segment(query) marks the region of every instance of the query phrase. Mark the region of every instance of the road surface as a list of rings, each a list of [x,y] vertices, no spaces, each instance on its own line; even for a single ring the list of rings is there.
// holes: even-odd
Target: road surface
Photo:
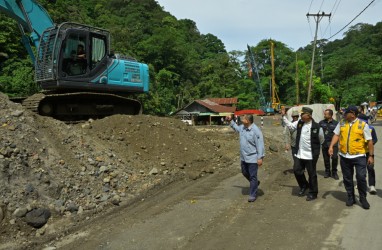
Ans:
[[[382,188],[377,185],[382,178],[382,142],[378,142],[375,151],[377,190],[377,195],[367,195],[371,206],[369,210],[362,209],[357,199],[357,204],[352,207],[345,207],[347,196],[343,185],[341,171],[339,171],[340,181],[323,177],[324,168],[321,156],[318,165],[319,196],[317,200],[308,202],[302,197],[297,196],[298,188],[288,161],[280,162],[270,154],[265,160],[264,167],[260,169],[259,174],[261,181],[258,200],[253,203],[247,203],[248,183],[240,173],[238,162],[227,171],[213,174],[196,181],[175,183],[140,201],[90,224],[81,230],[51,243],[46,246],[59,249],[305,249],[381,249],[382,239],[379,233],[382,226],[382,201]],[[378,121],[375,125],[378,134],[382,137],[382,122]]]

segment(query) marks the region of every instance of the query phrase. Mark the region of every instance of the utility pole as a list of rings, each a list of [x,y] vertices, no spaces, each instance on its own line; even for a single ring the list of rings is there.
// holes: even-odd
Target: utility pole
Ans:
[[[297,106],[300,102],[299,93],[299,75],[298,66],[297,51],[296,54],[296,76],[295,80],[296,86],[296,104]]]
[[[306,14],[307,17],[313,16],[316,22],[316,27],[314,40],[312,56],[311,67],[309,83],[308,92],[307,102],[308,106],[310,104],[310,100],[312,84],[313,73],[314,61],[316,45],[317,40],[318,26],[319,22],[321,21],[323,17],[331,17],[331,13],[329,14],[325,14],[325,12],[320,12],[322,13],[312,14]]]
[[[320,54],[321,64],[321,81],[322,81],[324,77],[323,68],[323,49],[321,46],[320,50]]]

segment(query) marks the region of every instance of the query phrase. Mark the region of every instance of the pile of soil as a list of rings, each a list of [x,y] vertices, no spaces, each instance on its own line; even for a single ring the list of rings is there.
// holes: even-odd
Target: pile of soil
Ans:
[[[15,241],[25,245],[35,237],[45,237],[67,230],[80,220],[89,220],[95,215],[143,197],[148,191],[175,181],[190,181],[230,166],[238,159],[239,148],[236,135],[227,128],[228,133],[217,133],[212,130],[202,132],[176,119],[142,115],[136,116],[116,115],[102,119],[79,124],[67,124],[48,117],[42,117],[29,112],[20,105],[12,102],[0,92],[0,243]]]

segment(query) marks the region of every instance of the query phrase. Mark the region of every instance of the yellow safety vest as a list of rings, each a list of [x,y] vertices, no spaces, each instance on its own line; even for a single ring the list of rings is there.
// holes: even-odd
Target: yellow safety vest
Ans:
[[[340,139],[339,146],[340,152],[344,154],[349,153],[350,155],[365,154],[366,152],[367,146],[365,143],[365,139],[363,134],[363,130],[365,126],[366,123],[358,119],[358,120],[354,122],[352,126],[350,126],[350,123],[346,121],[347,122],[341,122],[340,127]]]

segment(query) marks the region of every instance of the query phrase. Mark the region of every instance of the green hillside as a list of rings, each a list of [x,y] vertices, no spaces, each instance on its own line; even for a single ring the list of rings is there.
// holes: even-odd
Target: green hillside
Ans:
[[[107,29],[112,34],[112,47],[115,52],[131,56],[149,65],[150,69],[150,93],[136,96],[143,102],[145,114],[167,115],[193,100],[208,97],[239,97],[239,108],[259,108],[256,84],[248,76],[246,51],[233,51],[227,52],[221,40],[213,34],[201,34],[194,21],[186,19],[178,20],[165,10],[154,0],[97,0],[84,0],[80,1],[68,0],[58,0],[53,3],[46,0],[40,2],[46,8],[55,22],[73,21]],[[323,50],[322,67],[321,59],[318,55],[314,70],[314,84],[311,102],[328,102],[331,97],[342,100],[342,105],[356,104],[373,99],[382,100],[381,86],[382,74],[382,22],[376,25],[358,24],[350,28],[343,39],[331,42],[319,41],[318,48]],[[33,80],[33,68],[25,50],[21,43],[17,23],[0,14],[0,91],[12,96],[27,96],[39,91]],[[292,105],[296,103],[296,75],[298,80],[300,103],[306,102],[307,76],[309,75],[312,46],[308,45],[295,52],[281,41],[274,41],[275,48],[276,81],[281,102]],[[271,75],[270,52],[270,40],[264,40],[253,46],[265,95],[269,97],[269,84]]]

